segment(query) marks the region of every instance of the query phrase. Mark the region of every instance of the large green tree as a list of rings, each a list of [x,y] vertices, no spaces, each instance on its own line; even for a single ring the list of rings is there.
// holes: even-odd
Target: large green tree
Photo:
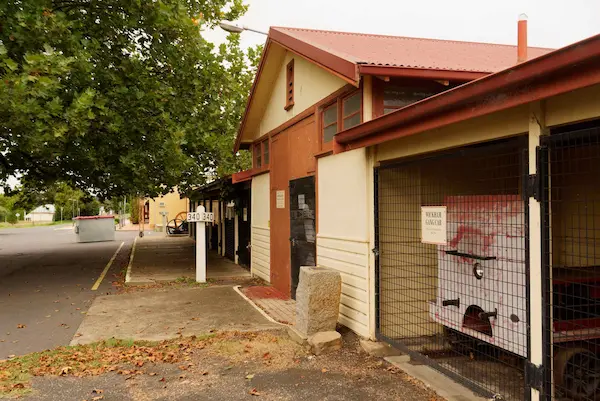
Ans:
[[[4,0],[0,5],[0,183],[11,175],[18,175],[28,188],[43,188],[57,179],[101,197],[137,193],[151,197],[176,185],[184,188],[202,183],[207,176],[227,174],[247,164],[248,156],[231,156],[231,146],[252,78],[258,55],[257,50],[241,51],[237,35],[230,35],[228,43],[217,49],[203,38],[201,30],[213,27],[220,19],[237,19],[247,8],[238,0]]]

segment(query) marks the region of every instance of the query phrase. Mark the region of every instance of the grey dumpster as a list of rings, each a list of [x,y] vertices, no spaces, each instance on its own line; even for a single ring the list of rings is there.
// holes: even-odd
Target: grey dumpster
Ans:
[[[75,218],[75,233],[77,237],[77,242],[90,242],[111,241],[115,241],[115,221],[114,216],[110,215],[111,216],[88,216]]]

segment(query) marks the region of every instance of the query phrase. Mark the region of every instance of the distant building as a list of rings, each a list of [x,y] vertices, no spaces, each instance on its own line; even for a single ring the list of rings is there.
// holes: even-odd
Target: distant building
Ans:
[[[187,208],[188,202],[187,198],[181,196],[176,187],[173,191],[166,194],[166,195],[155,198],[146,198],[144,201],[143,218],[143,222],[148,225],[150,229],[154,229],[158,231],[162,231],[162,213],[167,213],[167,222],[177,218],[177,216],[184,216],[187,212]]]
[[[25,220],[35,222],[50,222],[54,220],[55,209],[54,205],[49,204],[47,205],[39,206],[33,210],[29,213],[25,215]]]

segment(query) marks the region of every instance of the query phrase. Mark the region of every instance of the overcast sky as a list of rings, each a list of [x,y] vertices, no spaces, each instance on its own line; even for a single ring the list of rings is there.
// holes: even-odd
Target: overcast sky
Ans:
[[[255,29],[268,31],[269,26],[282,26],[418,37],[511,44],[516,44],[518,15],[524,13],[528,15],[529,46],[557,48],[600,33],[600,0],[506,0],[498,1],[474,0],[419,0],[415,1],[395,0],[246,0],[250,10],[237,22]],[[242,43],[245,47],[265,42],[264,36],[250,32],[243,32]],[[225,32],[205,32],[206,38],[214,42],[221,42],[225,36]]]

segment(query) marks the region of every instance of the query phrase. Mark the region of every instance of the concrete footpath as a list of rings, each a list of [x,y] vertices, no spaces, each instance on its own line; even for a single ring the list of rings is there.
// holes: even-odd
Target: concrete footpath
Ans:
[[[268,320],[230,286],[213,286],[215,287],[157,290],[99,297],[94,301],[70,345],[85,344],[111,338],[141,340],[160,340],[186,336],[206,334],[212,331],[226,331],[231,330],[250,331],[276,329],[282,327]]]
[[[166,237],[161,233],[150,233],[142,238],[137,239],[128,272],[126,282],[131,285],[142,285],[160,282],[173,281],[179,278],[195,278],[195,241],[189,237]],[[248,278],[251,276],[249,271],[210,250],[207,255],[207,279],[214,279]]]

